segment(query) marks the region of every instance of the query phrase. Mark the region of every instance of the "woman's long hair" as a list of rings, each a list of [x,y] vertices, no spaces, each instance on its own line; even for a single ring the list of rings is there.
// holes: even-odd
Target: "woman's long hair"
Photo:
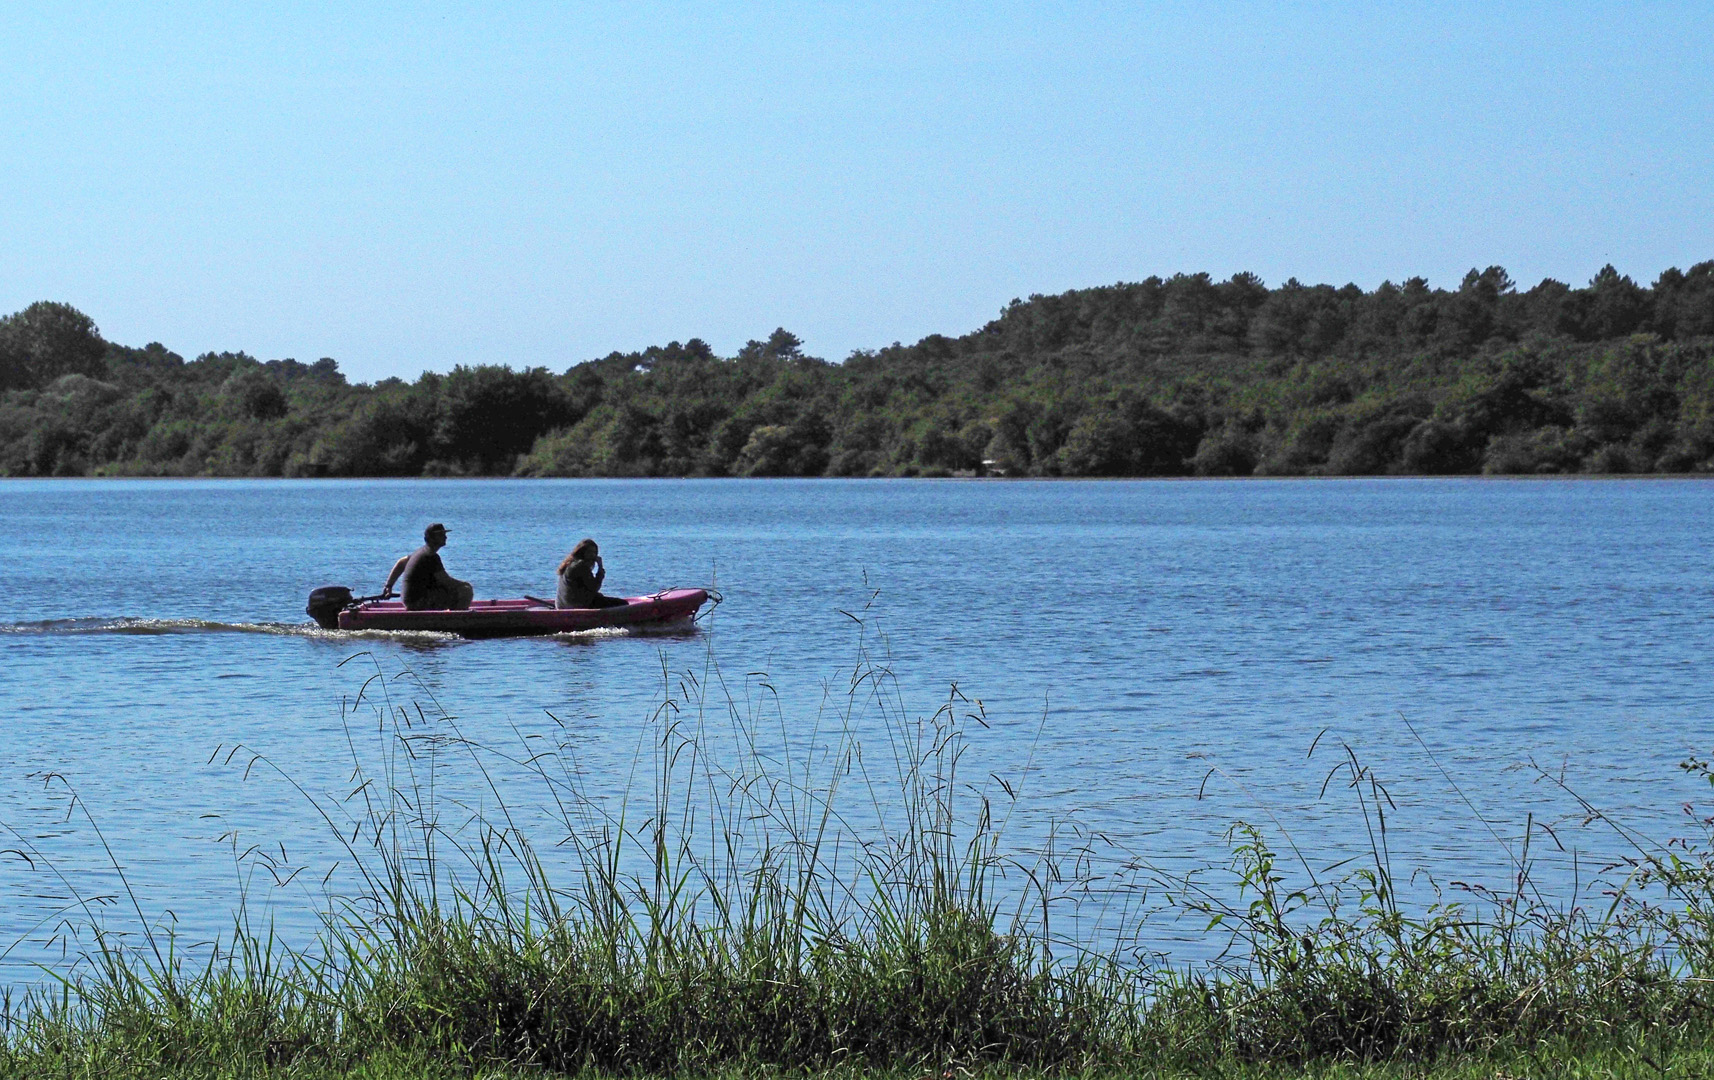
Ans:
[[[576,561],[594,557],[598,551],[598,546],[592,538],[584,538],[576,544],[572,550],[559,565],[557,573],[563,575],[568,567]]]

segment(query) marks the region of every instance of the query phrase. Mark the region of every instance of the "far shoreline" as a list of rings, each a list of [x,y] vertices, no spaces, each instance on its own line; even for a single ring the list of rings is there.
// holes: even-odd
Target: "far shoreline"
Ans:
[[[0,477],[0,486],[45,485],[70,482],[162,484],[170,483],[255,484],[482,483],[503,482],[552,484],[569,483],[677,483],[689,481],[715,483],[976,483],[1001,485],[1149,483],[1343,483],[1380,481],[1410,483],[1469,481],[1500,483],[1714,481],[1714,473],[1597,473],[1348,475],[1208,476],[892,476],[836,477],[822,476],[604,476],[570,477],[494,475],[484,476],[354,476],[320,477],[164,475],[138,476],[101,475],[41,477]]]

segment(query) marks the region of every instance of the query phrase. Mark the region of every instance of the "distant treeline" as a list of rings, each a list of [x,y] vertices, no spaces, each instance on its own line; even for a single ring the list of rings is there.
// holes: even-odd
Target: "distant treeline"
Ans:
[[[1470,272],[1456,290],[1432,289],[1420,278],[1367,291],[1289,281],[1276,289],[1245,273],[1219,283],[1201,273],[1015,300],[977,332],[856,353],[838,365],[802,354],[799,338],[782,329],[724,359],[698,339],[576,364],[563,373],[485,365],[352,386],[331,359],[259,361],[242,353],[209,353],[187,362],[158,343],[135,349],[104,341],[90,318],[64,304],[38,303],[0,321],[0,475],[349,476],[876,476],[992,473],[1023,476],[1307,475],[1714,471],[1714,261],[1640,285],[1607,266],[1584,289],[1549,280],[1521,293],[1500,267]]]

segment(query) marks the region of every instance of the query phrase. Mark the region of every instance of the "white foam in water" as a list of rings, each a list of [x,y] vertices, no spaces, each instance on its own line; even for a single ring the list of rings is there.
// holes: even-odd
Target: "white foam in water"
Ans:
[[[229,622],[192,618],[79,617],[0,624],[0,634],[37,635],[132,635],[217,634],[223,633],[302,637],[332,640],[406,640],[410,639],[461,640],[458,635],[439,631],[327,630],[314,623],[246,622]]]
[[[613,637],[682,637],[694,635],[700,631],[700,627],[691,617],[680,619],[628,626],[596,627],[581,630],[561,632],[546,636],[565,639],[583,639]]]

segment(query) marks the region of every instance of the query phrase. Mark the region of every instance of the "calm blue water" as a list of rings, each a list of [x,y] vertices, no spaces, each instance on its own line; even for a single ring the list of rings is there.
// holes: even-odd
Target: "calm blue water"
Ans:
[[[1514,839],[1530,814],[1553,827],[1567,854],[1537,834],[1538,874],[1565,889],[1620,848],[1600,827],[1585,827],[1570,797],[1522,767],[1532,760],[1659,841],[1686,831],[1683,804],[1704,794],[1674,767],[1714,737],[1707,669],[1714,605],[1714,484],[1694,481],[1372,481],[1070,483],[859,481],[0,482],[0,824],[0,896],[0,976],[29,982],[27,962],[69,944],[60,928],[80,925],[73,894],[121,896],[97,825],[151,920],[175,920],[187,942],[224,930],[241,891],[289,934],[307,933],[340,853],[293,786],[243,766],[259,751],[312,794],[341,792],[354,763],[341,708],[377,672],[397,701],[437,702],[483,744],[570,747],[591,791],[619,797],[652,714],[680,674],[719,668],[738,711],[767,720],[781,744],[808,737],[819,708],[839,701],[860,640],[886,652],[911,715],[930,715],[954,683],[988,712],[963,775],[992,792],[991,773],[1024,780],[1018,843],[1069,817],[1112,841],[1108,853],[1180,868],[1222,862],[1224,827],[1239,817],[1287,830],[1319,865],[1368,849],[1362,821],[1339,788],[1320,794],[1341,739],[1389,786],[1394,869],[1424,866],[1440,880],[1506,880],[1510,856],[1477,815]],[[488,642],[312,633],[301,608],[311,587],[332,582],[371,592],[432,519],[452,527],[444,562],[483,596],[552,595],[552,567],[582,535],[599,539],[616,594],[714,582],[726,599],[700,630],[665,636],[596,635]],[[1163,928],[1159,944],[1187,957],[1209,948],[1180,927]],[[102,909],[112,926],[137,921],[128,901]],[[275,874],[261,872],[251,845],[277,853]]]

